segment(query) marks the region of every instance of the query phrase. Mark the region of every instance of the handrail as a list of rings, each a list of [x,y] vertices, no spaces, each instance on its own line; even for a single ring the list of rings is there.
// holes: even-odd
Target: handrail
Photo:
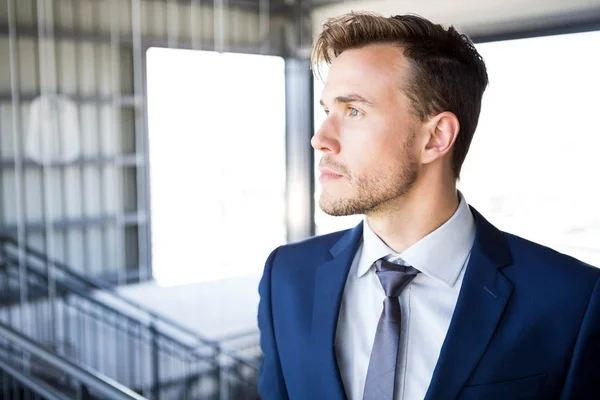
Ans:
[[[145,400],[145,398],[117,382],[99,373],[77,365],[53,353],[38,345],[28,338],[0,322],[0,336],[55,367],[69,374],[88,387],[95,390],[111,399],[118,400]]]
[[[148,308],[118,293],[112,286],[92,277],[86,276],[75,271],[66,264],[52,260],[46,255],[26,245],[19,244],[13,237],[6,235],[0,235],[0,242],[8,242],[14,245],[18,248],[20,246],[26,250],[26,252],[40,259],[44,262],[52,265],[69,276],[73,277],[89,286],[109,294],[138,310],[147,314],[153,320],[164,322],[170,326],[175,328],[186,334],[195,338],[198,342],[216,348],[220,347],[218,342],[204,337],[193,330],[162,314]]]
[[[148,308],[118,293],[114,287],[92,277],[76,272],[66,264],[58,261],[52,260],[45,254],[26,245],[22,245],[13,237],[8,235],[0,234],[0,243],[7,242],[17,247],[21,246],[28,254],[38,258],[45,263],[50,264],[67,275],[74,278],[84,284],[108,294],[143,313],[147,314],[151,326],[153,321],[163,323],[167,326],[187,335],[200,344],[208,346],[222,354],[249,366],[255,368],[256,366],[244,359],[233,354],[222,346],[221,341],[213,340],[204,337],[195,331],[164,315]],[[103,303],[101,299],[86,295],[86,300],[92,301],[98,305],[110,308],[127,317],[133,318],[122,310],[117,310],[109,305]],[[175,340],[172,336],[168,335],[164,332],[158,331],[160,335],[169,339]],[[85,296],[80,290],[72,290],[80,296]],[[198,346],[192,351],[196,356],[201,356],[197,352]],[[27,268],[34,270],[28,262]],[[177,340],[176,341],[184,345],[181,341]],[[74,289],[70,286],[69,290]]]
[[[48,400],[63,400],[64,398],[60,393],[50,386],[43,382],[39,382],[31,377],[24,374],[3,361],[0,359],[0,370],[4,371],[9,374],[12,378],[17,380],[37,394],[42,396]]]
[[[261,333],[256,329],[250,329],[252,330],[248,330],[241,332],[237,332],[235,333],[222,336],[219,337],[218,341],[222,343],[225,342],[229,342],[252,336],[258,335]]]
[[[117,310],[99,300],[98,298],[91,296],[87,293],[79,288],[68,287],[63,281],[57,281],[57,285],[63,290],[67,290],[72,293],[101,308],[105,311],[107,311],[119,314],[129,322],[143,324],[141,321],[121,310]],[[204,361],[212,361],[208,358],[199,353],[195,352],[198,348],[181,342],[173,336],[165,332],[157,331],[156,334],[163,338],[179,343],[180,346],[194,354]],[[29,270],[30,266],[26,265],[28,272],[37,277],[43,279],[44,275],[39,271],[33,269]],[[15,266],[16,261],[9,255],[8,258],[11,262],[5,263],[9,266]],[[151,323],[146,326],[150,329]]]

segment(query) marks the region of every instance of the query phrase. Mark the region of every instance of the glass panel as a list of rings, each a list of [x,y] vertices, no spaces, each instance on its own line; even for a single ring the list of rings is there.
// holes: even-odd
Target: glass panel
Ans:
[[[160,285],[170,285],[212,280],[261,272],[269,252],[285,242],[285,78],[284,61],[280,57],[157,48],[151,48],[147,54],[149,132],[152,214],[152,245],[154,276]]]
[[[470,203],[499,228],[551,247],[600,267],[600,187],[597,176],[600,166],[597,150],[600,146],[600,126],[594,121],[598,111],[598,94],[600,90],[600,53],[589,50],[600,48],[600,31],[478,44],[477,47],[487,64],[490,82],[484,97],[479,125],[464,166],[460,186]]]

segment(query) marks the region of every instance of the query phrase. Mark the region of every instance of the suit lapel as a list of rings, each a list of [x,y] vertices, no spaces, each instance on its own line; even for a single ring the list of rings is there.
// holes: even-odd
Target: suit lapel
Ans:
[[[425,400],[453,399],[457,397],[481,358],[493,335],[510,297],[513,286],[497,269],[511,262],[509,248],[502,233],[485,220],[476,210],[472,209],[476,222],[476,237],[455,310]]]
[[[362,223],[350,230],[331,248],[330,252],[333,258],[318,267],[316,274],[312,325],[311,334],[314,363],[314,375],[315,385],[310,392],[315,394],[315,399],[345,399],[346,397],[337,362],[334,345],[340,306],[348,273],[362,237]]]

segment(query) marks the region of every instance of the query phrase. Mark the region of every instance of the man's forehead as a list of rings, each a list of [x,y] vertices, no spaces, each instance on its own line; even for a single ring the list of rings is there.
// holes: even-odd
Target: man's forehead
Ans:
[[[404,58],[400,49],[388,45],[380,46],[373,45],[363,48],[347,50],[338,56],[332,64],[328,72],[322,96],[335,96],[339,93],[363,93],[366,97],[369,92],[379,91],[387,87],[397,88],[400,81],[405,74]]]
[[[343,76],[337,77],[334,75],[330,75],[327,80],[321,94],[322,101],[327,102],[333,102],[336,97],[354,94],[363,98],[372,103],[376,103],[379,98],[387,96],[398,88],[397,79],[386,78],[381,76],[371,77],[367,75],[356,74],[351,76]]]
[[[368,82],[364,75],[356,74],[346,74],[340,75],[330,74],[327,79],[324,86],[323,94],[329,94],[334,95],[338,92],[348,93],[351,92],[362,92],[363,90],[368,88],[367,82]]]

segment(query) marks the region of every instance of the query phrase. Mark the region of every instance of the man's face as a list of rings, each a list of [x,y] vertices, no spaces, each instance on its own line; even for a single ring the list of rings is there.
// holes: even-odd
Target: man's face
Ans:
[[[312,146],[324,154],[320,162],[322,193],[319,203],[324,212],[334,216],[383,212],[397,199],[407,193],[418,177],[420,168],[418,143],[416,135],[420,122],[409,111],[409,100],[400,89],[400,85],[408,79],[409,66],[400,48],[387,44],[379,44],[345,51],[337,57],[330,69],[321,99],[327,117],[311,141]]]

